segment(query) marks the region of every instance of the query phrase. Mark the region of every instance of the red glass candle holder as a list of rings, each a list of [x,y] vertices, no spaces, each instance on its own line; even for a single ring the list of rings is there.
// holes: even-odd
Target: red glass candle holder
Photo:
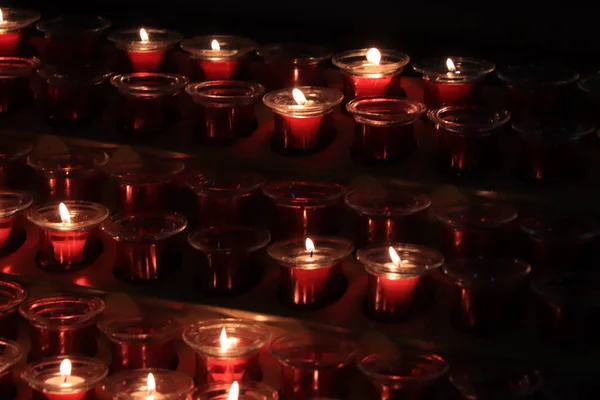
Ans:
[[[145,368],[152,368],[175,369],[178,363],[178,359],[174,341],[181,333],[182,328],[181,324],[172,318],[150,317],[134,317],[130,318],[116,318],[103,320],[98,323],[99,330],[103,332],[111,342],[112,363],[111,367],[112,371],[131,370]]]
[[[33,148],[33,144],[28,141],[24,141],[8,137],[4,137],[0,143],[0,188],[6,188],[21,187],[23,176],[27,176],[25,170],[26,166],[24,161],[26,156],[30,153]]]
[[[264,104],[274,112],[274,134],[271,141],[273,149],[285,155],[296,156],[309,155],[320,151],[329,146],[335,138],[336,131],[333,119],[334,108],[340,104],[343,98],[342,93],[334,89],[318,87],[301,86],[303,87],[280,89],[269,93],[263,97]]]
[[[520,174],[524,179],[535,182],[546,183],[565,181],[576,178],[582,174],[585,167],[584,149],[596,128],[590,123],[581,122],[576,125],[546,125],[528,121],[513,123],[513,130],[517,132],[520,138],[521,146],[518,169]]]
[[[0,56],[13,56],[18,54],[23,41],[24,31],[26,29],[31,25],[39,20],[40,15],[37,11],[22,9],[10,8],[2,7],[2,17],[0,21]]]
[[[17,283],[0,279],[0,337],[15,340],[18,338],[18,323],[19,319],[17,310],[19,306],[27,297],[27,293],[24,287]]]
[[[183,373],[162,369],[138,369],[130,371],[123,371],[115,374],[106,379],[102,385],[102,392],[112,399],[133,400],[141,399],[154,400],[186,400],[188,395],[194,387],[194,383],[192,379]],[[148,377],[149,373],[153,375],[155,383],[155,390],[148,389]]]
[[[445,58],[423,60],[413,65],[414,70],[423,75],[424,87],[424,101],[428,108],[444,105],[470,105],[479,103],[481,99],[481,83],[487,75],[495,70],[495,64],[481,59],[461,57]]]
[[[265,185],[265,178],[261,175],[249,172],[238,172],[222,170],[198,171],[189,175],[185,184],[197,195],[198,205],[198,225],[202,227],[219,226],[245,226],[251,224],[257,211],[260,190]]]
[[[444,266],[442,270],[455,283],[455,304],[452,319],[453,324],[457,329],[476,335],[491,335],[504,330],[517,327],[522,321],[524,310],[523,304],[527,302],[527,278],[531,270],[530,265],[522,261],[514,259],[496,259],[474,258],[459,260]]]
[[[340,184],[320,182],[284,181],[267,184],[262,191],[270,199],[277,209],[276,228],[280,237],[304,237],[314,234],[333,234],[337,232],[338,218],[341,211],[346,188]]]
[[[95,261],[102,251],[102,244],[96,228],[109,216],[109,210],[100,204],[81,201],[65,201],[64,203],[52,202],[43,204],[32,208],[27,211],[27,219],[39,228],[39,247],[35,259],[39,267],[49,272],[59,273],[76,271],[89,265]],[[60,204],[65,204],[70,221],[66,220],[65,216],[60,213]]]
[[[236,79],[238,77],[241,64],[246,57],[256,48],[256,44],[251,40],[242,37],[223,35],[212,35],[208,36],[200,36],[183,40],[180,47],[189,54],[192,67],[192,79],[199,81],[228,80]]]
[[[283,88],[303,86],[326,86],[326,82],[324,72],[326,62],[331,58],[332,54],[326,47],[302,43],[291,42],[260,46],[257,50],[258,55],[263,58],[266,65],[266,74],[264,83],[269,91]]]
[[[184,330],[183,341],[196,352],[196,383],[200,385],[214,382],[251,381],[262,381],[262,373],[258,358],[261,348],[270,340],[270,331],[264,326],[254,322],[235,319],[219,319],[200,322],[191,325]]]
[[[269,232],[263,228],[253,227],[229,226],[231,227],[210,227],[192,232],[189,237],[189,244],[200,253],[201,257],[198,268],[199,284],[205,291],[218,295],[229,295],[236,294],[258,282],[262,275],[260,264],[256,254],[270,243],[271,237]]]
[[[369,380],[371,384],[369,398],[385,400],[428,399],[437,399],[440,394],[440,383],[446,375],[449,369],[449,363],[440,356],[432,354],[422,354],[411,351],[402,351],[398,356],[376,353],[368,355],[359,360],[358,366],[361,371]]]
[[[120,105],[117,120],[117,128],[122,135],[144,138],[158,135],[169,129],[179,120],[180,116],[178,101],[179,95],[188,83],[188,79],[180,75],[148,72],[139,72],[130,74],[118,75],[111,78],[111,84],[117,88],[120,94]]]
[[[281,367],[281,377],[282,387],[280,393],[284,399],[295,400],[301,400],[319,398],[347,398],[350,388],[348,382],[352,381],[354,364],[357,347],[356,343],[331,336],[311,334],[307,335],[282,336],[277,338],[270,343],[270,351],[277,359]]]
[[[159,212],[155,213],[125,214],[116,214],[105,220],[101,226],[101,230],[116,241],[116,254],[115,275],[121,279],[139,283],[156,281],[171,274],[179,264],[181,260],[181,255],[174,242],[175,236],[187,227],[187,219],[182,215],[170,212]]]
[[[454,364],[450,374],[449,379],[452,384],[462,395],[466,399],[515,399],[532,400],[537,398],[544,381],[542,374],[536,370],[527,370],[519,366],[503,367],[496,365],[489,366],[479,363],[468,367],[454,368]]]
[[[277,391],[264,384],[256,382],[246,382],[238,383],[238,400],[278,400],[279,396]],[[228,382],[222,383],[215,383],[197,388],[190,396],[188,400],[222,400],[229,399],[232,383]]]
[[[111,26],[111,22],[105,18],[71,14],[72,15],[63,15],[50,19],[44,19],[37,24],[37,29],[43,33],[46,40],[42,58],[45,64],[51,64],[55,65],[60,64],[85,64],[97,62],[101,62],[103,58],[100,43],[104,32]]]
[[[489,168],[494,165],[498,157],[498,141],[504,125],[510,120],[510,112],[503,110],[493,110],[482,107],[472,106],[443,106],[429,110],[427,116],[435,126],[435,139],[436,143],[435,160],[437,165],[441,170],[456,174],[461,174],[481,171]]]
[[[329,304],[341,297],[345,290],[347,282],[342,270],[342,261],[351,254],[354,248],[351,243],[341,239],[314,236],[309,239],[302,238],[277,242],[268,247],[268,254],[280,267],[280,281],[279,296],[282,303],[290,307],[299,308],[318,308]]]
[[[199,141],[205,144],[225,145],[232,144],[240,138],[249,137],[258,129],[258,121],[255,114],[255,106],[264,94],[264,87],[256,83],[237,81],[218,80],[191,84],[187,86],[186,90],[196,105],[196,118],[194,132]]]
[[[109,41],[114,42],[118,53],[117,59],[118,71],[122,73],[137,72],[157,72],[161,71],[165,68],[168,61],[168,51],[177,45],[184,37],[180,33],[163,29],[142,28],[119,31],[108,36]]]
[[[37,73],[42,81],[40,92],[36,97],[40,100],[43,118],[50,124],[67,127],[88,122],[101,116],[105,105],[105,88],[104,84],[112,74],[102,68],[91,66],[82,66],[78,67],[68,66],[46,66]]]
[[[33,202],[32,196],[25,192],[5,190],[0,190],[0,256],[4,256],[12,253],[18,249],[23,243],[26,235],[22,216],[23,211],[29,208]]]
[[[70,374],[64,376],[61,372],[61,363],[68,357],[62,357],[50,358],[34,362],[27,366],[22,375],[23,380],[28,384],[32,391],[31,400],[91,400],[96,399],[95,388],[108,375],[108,369],[105,363],[99,360],[93,358],[74,356],[68,356],[71,367]]]
[[[346,106],[346,110],[354,117],[354,140],[350,150],[351,157],[356,162],[368,165],[384,165],[405,159],[417,149],[417,142],[414,130],[414,124],[426,110],[425,105],[417,101],[386,97],[373,97],[371,98],[360,98],[350,101]]]
[[[30,88],[31,84],[31,79],[39,66],[39,60],[35,58],[7,57],[0,57],[0,115],[8,114],[20,111],[33,104],[34,96]],[[0,32],[0,52],[2,44],[1,41],[2,35]]]
[[[33,360],[49,357],[70,355],[95,356],[97,347],[95,334],[97,317],[103,312],[105,306],[103,300],[97,297],[80,297],[64,295],[30,298],[20,305],[19,312],[30,324],[30,342],[31,346],[29,358]]]
[[[443,252],[448,259],[466,258],[473,256],[496,256],[505,255],[509,246],[511,233],[509,229],[510,225],[517,217],[518,213],[515,207],[509,204],[495,202],[483,200],[469,200],[457,202],[434,204],[432,208],[433,216],[443,224],[444,231],[443,236]]]
[[[20,346],[16,343],[9,340],[0,339],[0,358],[2,361],[2,365],[0,365],[0,397],[4,399],[13,399],[17,398],[17,388],[14,379],[13,368],[23,359],[23,352]],[[4,319],[1,323],[5,323]]]

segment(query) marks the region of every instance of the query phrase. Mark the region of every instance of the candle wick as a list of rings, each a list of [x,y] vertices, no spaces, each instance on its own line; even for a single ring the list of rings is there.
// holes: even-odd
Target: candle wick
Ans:
[[[310,252],[310,258],[314,257],[313,256],[314,251],[312,249]]]
[[[63,383],[65,384],[67,383],[68,375],[63,375]]]

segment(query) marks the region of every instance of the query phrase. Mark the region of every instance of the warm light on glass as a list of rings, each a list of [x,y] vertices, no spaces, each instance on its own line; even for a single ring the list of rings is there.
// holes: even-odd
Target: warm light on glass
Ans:
[[[61,363],[59,369],[60,374],[64,381],[66,383],[67,379],[71,374],[72,369],[72,365],[69,359],[64,359]]]
[[[399,266],[401,263],[402,262],[400,257],[394,248],[390,246],[389,249],[389,254],[393,264],[397,266]]]
[[[367,51],[366,56],[368,62],[377,65],[379,65],[381,61],[381,55],[380,51],[376,48],[372,48]]]
[[[446,61],[446,65],[449,72],[453,72],[457,70],[456,69],[455,65],[451,59],[449,57]]]
[[[147,377],[147,393],[149,396],[154,394],[154,393],[156,389],[156,382],[153,374],[151,373],[149,373]]]
[[[59,212],[62,223],[67,224],[71,224],[71,218],[70,213],[68,209],[64,203],[60,203],[59,206]]]
[[[301,106],[306,104],[307,100],[305,96],[302,91],[296,88],[295,87],[292,91],[292,95],[297,104]]]
[[[239,394],[239,385],[237,381],[234,381],[231,385],[229,390],[227,400],[238,400]]]
[[[144,28],[141,28],[139,32],[139,35],[142,43],[147,43],[149,40],[149,36],[147,32]]]
[[[222,352],[226,351],[230,349],[238,342],[238,338],[229,338],[227,334],[225,328],[223,328],[220,335],[220,342],[221,350]]]
[[[219,42],[215,39],[211,41],[211,47],[213,51],[219,51],[221,50]]]

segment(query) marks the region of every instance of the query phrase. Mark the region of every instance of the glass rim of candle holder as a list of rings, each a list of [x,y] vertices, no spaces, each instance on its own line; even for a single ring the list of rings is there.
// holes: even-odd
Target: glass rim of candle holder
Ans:
[[[29,298],[22,303],[19,308],[19,312],[28,322],[34,326],[46,329],[59,329],[67,327],[74,328],[81,326],[86,326],[93,322],[95,318],[103,312],[105,308],[105,303],[101,298],[90,296],[55,295],[53,296],[41,296]],[[64,317],[59,319],[51,315],[56,309],[57,304],[61,304],[67,307],[75,308],[79,313],[71,315],[66,319]],[[46,315],[46,307],[50,309],[50,315]]]
[[[100,33],[108,29],[111,25],[111,21],[105,18],[98,16],[95,17],[86,15],[76,14],[64,14],[48,19],[44,19],[37,23],[37,30],[47,35],[66,34],[76,34],[87,33],[89,34]]]
[[[182,75],[177,74],[154,72],[134,72],[134,73],[115,75],[110,79],[110,83],[119,90],[120,93],[136,97],[157,97],[174,94],[184,89],[189,82],[188,78]]]
[[[33,150],[34,146],[32,142],[20,140],[13,137],[8,136],[3,138],[0,144],[0,162],[4,162],[11,161],[15,160],[28,154]]]
[[[553,65],[514,65],[496,70],[496,74],[500,80],[506,84],[524,88],[537,88],[563,86],[573,84],[579,80],[580,76],[578,72],[569,69],[562,66],[551,64]]]
[[[516,121],[512,122],[512,130],[516,132],[523,140],[537,140],[547,144],[560,144],[577,140],[590,135],[596,132],[596,125],[590,121],[585,121],[579,120],[576,122],[568,125],[564,124],[547,124],[541,121],[524,120],[522,121]]]
[[[206,228],[198,229],[190,233],[188,237],[188,242],[193,248],[203,252],[214,253],[218,252],[223,253],[231,253],[236,251],[243,250],[248,253],[252,253],[265,247],[271,242],[271,234],[267,229],[257,226],[212,226]],[[231,232],[245,233],[253,239],[241,247],[227,246],[223,246],[217,241],[216,245],[211,245],[202,239],[214,233],[233,233]]]
[[[29,9],[25,9],[6,7],[1,7],[3,20],[3,25],[2,29],[8,31],[14,31],[19,30],[28,26],[36,22],[40,19],[41,15],[40,13],[34,10]]]
[[[511,204],[482,199],[480,200],[462,200],[444,203],[433,203],[431,208],[433,216],[439,221],[452,228],[458,229],[481,230],[493,229],[514,221],[518,216],[518,209]]]
[[[192,391],[194,387],[193,379],[185,374],[181,372],[158,368],[141,368],[143,369],[126,370],[115,373],[106,378],[102,384],[102,390],[114,398],[119,399],[118,395],[123,394],[127,396],[123,397],[128,400],[127,389],[135,384],[146,387],[148,374],[152,373],[155,379],[156,387],[155,393],[161,395],[160,400],[174,400],[179,399]]]
[[[333,54],[327,47],[313,44],[298,42],[285,42],[281,43],[275,43],[262,45],[257,48],[257,54],[267,62],[280,61],[290,62],[295,65],[316,65],[331,58]]]
[[[107,208],[100,204],[87,201],[73,200],[65,200],[63,201],[54,201],[35,206],[27,210],[26,215],[27,219],[37,226],[46,230],[58,232],[69,232],[89,230],[101,224],[111,214]],[[62,222],[59,212],[59,206],[62,202],[69,211],[72,223],[66,224]],[[80,215],[85,212],[90,214],[81,219]]]
[[[531,265],[524,261],[514,258],[502,258],[474,257],[461,259],[445,264],[442,268],[442,272],[448,277],[453,280],[456,285],[463,288],[476,287],[484,288],[489,286],[506,285],[515,283],[529,275],[531,271]]]
[[[365,188],[352,190],[347,193],[345,197],[345,204],[360,215],[380,217],[399,217],[408,216],[420,212],[429,208],[432,202],[430,196],[426,193],[410,191],[409,190],[375,187],[377,188]]]
[[[270,340],[271,334],[269,329],[264,325],[253,321],[233,318],[223,318],[202,321],[192,324],[185,328],[182,335],[184,342],[196,352],[210,357],[229,358],[236,358],[258,353],[263,346]],[[221,333],[224,328],[229,338],[248,337],[248,342],[241,345],[231,346],[224,352],[219,340]]]
[[[8,371],[22,360],[25,354],[21,346],[17,342],[9,340],[4,338],[0,338],[0,359],[3,361],[0,365],[0,376],[1,376]]]
[[[414,100],[391,97],[360,97],[349,101],[346,105],[346,109],[354,118],[356,122],[374,126],[408,125],[414,123],[426,112],[427,108],[422,102]]]
[[[171,181],[179,174],[185,170],[185,164],[183,161],[176,159],[147,159],[149,160],[115,163],[107,163],[102,170],[112,178],[124,183],[132,184],[155,183],[166,183]]]
[[[33,196],[27,192],[15,190],[0,190],[0,219],[4,219],[9,218],[29,208],[33,203]]]
[[[0,57],[0,79],[20,78],[22,77],[26,78],[30,77],[40,64],[40,60],[35,57],[4,56]]]
[[[577,214],[563,215],[546,215],[542,214],[529,217],[520,222],[520,229],[532,238],[536,240],[542,240],[563,243],[568,243],[596,239],[600,234],[600,218],[596,215]]]
[[[182,330],[182,324],[175,319],[161,316],[137,316],[133,317],[121,317],[107,318],[100,321],[97,324],[98,329],[105,334],[107,338],[113,342],[120,343],[143,342],[160,342],[169,340],[179,336]],[[141,331],[137,330],[141,325],[144,329]]]
[[[279,400],[279,395],[277,391],[269,386],[261,382],[248,381],[244,380],[239,382],[239,398],[246,400]],[[204,400],[223,399],[227,398],[232,382],[217,382],[195,388],[190,396],[190,400]]]
[[[75,66],[57,65],[47,65],[39,70],[37,75],[49,84],[55,86],[67,85],[86,86],[92,87],[103,84],[108,78],[112,76],[112,72],[108,71],[106,68],[92,65]]]
[[[130,242],[151,243],[161,241],[169,238],[183,231],[187,226],[187,218],[181,214],[174,212],[165,211],[163,212],[157,212],[126,214],[114,214],[105,219],[100,226],[100,230],[108,235],[118,242]],[[150,219],[155,225],[163,227],[159,230],[150,232],[141,232],[135,229],[144,220]]]
[[[366,272],[376,276],[413,277],[421,276],[444,265],[445,260],[444,256],[436,250],[425,246],[416,245],[404,243],[392,243],[387,245],[370,246],[362,248],[357,251],[356,258],[364,267]],[[395,264],[390,257],[390,247],[393,248],[401,259],[401,263]],[[403,266],[402,263],[410,264],[410,267]]]
[[[19,306],[24,302],[27,297],[27,292],[25,288],[19,283],[8,280],[0,279],[0,298],[7,301],[0,303],[0,314],[14,309]]]
[[[106,152],[94,149],[87,149],[83,150],[79,150],[51,153],[30,153],[26,161],[30,167],[47,176],[79,176],[92,173],[104,166],[109,162],[110,157]],[[70,162],[76,164],[73,166],[62,166],[60,162]]]
[[[229,107],[251,105],[257,102],[263,95],[265,91],[264,86],[258,83],[244,81],[224,80],[212,80],[214,81],[195,82],[191,83],[186,86],[186,93],[191,96],[194,103],[212,107]]]
[[[433,82],[445,84],[455,84],[468,83],[477,80],[486,75],[494,71],[496,67],[494,63],[481,59],[469,57],[447,57],[445,58],[431,58],[420,60],[413,64],[413,69],[417,72],[422,74],[424,78]],[[446,63],[449,58],[454,64],[455,68],[458,73],[449,70]]]
[[[600,286],[600,273],[592,273],[569,271],[561,271],[559,272],[546,272],[542,274],[537,274],[532,278],[530,286],[532,291],[538,295],[551,300],[553,304],[563,305],[567,304],[583,308],[595,308],[600,307],[600,297],[598,290]]]
[[[508,387],[504,388],[498,387],[499,382],[494,381],[488,382],[491,386],[485,389],[485,394],[502,395],[511,395],[507,398],[527,398],[539,390],[543,384],[544,380],[543,375],[539,370],[533,369],[528,369],[523,371],[499,371],[498,378],[504,379],[508,378],[509,380],[503,383],[508,383]],[[477,384],[486,384],[486,378],[495,378],[496,374],[488,377],[484,376],[487,372],[485,366],[478,364],[467,370],[457,370],[454,366],[449,375],[449,382],[467,399],[476,399],[481,397],[480,389],[476,388]],[[474,383],[473,378],[478,378]],[[499,393],[500,390],[507,392]],[[473,372],[476,376],[472,377]]]
[[[127,29],[114,32],[108,35],[108,40],[114,43],[118,49],[144,52],[142,51],[152,51],[165,50],[174,46],[182,40],[183,40],[183,35],[178,32],[165,29],[163,29],[141,27],[137,28]],[[140,30],[143,28],[147,33],[149,38],[147,41],[143,41],[140,37]]]
[[[191,173],[186,180],[186,186],[198,195],[229,196],[242,196],[251,193],[260,189],[265,185],[266,179],[261,175],[257,173],[246,171],[220,170],[202,170]]]
[[[95,358],[69,355],[42,359],[28,364],[21,375],[23,379],[33,388],[41,392],[46,393],[67,394],[76,391],[85,391],[93,388],[108,375],[108,366],[102,361]],[[47,380],[51,377],[58,375],[60,364],[66,359],[70,360],[72,367],[72,376],[78,376],[84,378],[81,382],[72,383],[66,387],[59,384],[48,384]]]
[[[585,75],[580,78],[577,83],[579,88],[580,89],[585,92],[591,94],[600,93],[600,70],[592,73]]]
[[[233,60],[241,58],[256,49],[257,45],[253,40],[244,37],[231,35],[205,35],[203,36],[197,36],[190,38],[184,39],[180,44],[181,49],[189,53],[193,59],[218,61],[225,60]],[[220,47],[219,54],[215,55],[216,50],[212,50],[211,44],[213,40],[217,40]]]
[[[359,370],[370,379],[377,382],[385,384],[403,383],[404,384],[424,385],[438,379],[445,375],[449,370],[449,364],[447,360],[436,354],[426,353],[410,350],[401,350],[398,355],[375,353],[369,354],[359,359],[357,363]],[[390,370],[390,364],[400,362],[404,363],[406,359],[414,363],[418,362],[420,364],[427,363],[432,369],[423,371],[430,373],[417,376],[406,376],[406,374],[399,374]],[[381,372],[386,370],[390,371],[390,373]],[[421,366],[420,370],[424,370]]]
[[[347,192],[347,188],[340,184],[329,182],[291,181],[270,182],[263,187],[263,193],[277,205],[304,206],[316,206],[325,205],[342,199]],[[294,187],[297,190],[306,190],[309,196],[297,196],[293,191]]]
[[[358,344],[353,341],[320,333],[297,334],[285,334],[277,337],[270,343],[269,352],[282,364],[296,368],[309,367],[318,369],[323,368],[339,367],[350,363],[355,359],[358,349]],[[294,351],[307,348],[311,348],[312,345],[318,348],[326,347],[336,354],[331,359],[323,360],[314,360],[302,355],[295,355]]]
[[[263,103],[273,111],[279,114],[290,116],[303,117],[318,116],[330,113],[333,109],[341,103],[344,97],[339,90],[331,88],[312,86],[298,86],[300,87],[278,89],[267,93],[263,98]],[[306,99],[306,103],[301,105],[294,99],[293,92],[294,89],[301,90]]]
[[[339,263],[347,257],[353,252],[354,248],[353,244],[345,239],[334,237],[328,237],[316,235],[309,235],[312,241],[315,249],[311,251],[306,249],[306,243],[307,237],[297,238],[279,241],[275,242],[268,247],[267,251],[269,256],[283,266],[295,269],[309,270],[332,266]],[[310,253],[310,262],[307,258],[304,262],[300,262],[298,259]]]
[[[496,130],[504,125],[510,120],[511,116],[509,111],[502,109],[495,109],[482,106],[452,105],[444,105],[427,110],[427,118],[439,128],[443,129],[448,133],[463,136],[470,136],[476,134],[480,136],[496,134]],[[475,118],[474,122],[469,121]],[[461,122],[458,118],[462,118]]]
[[[365,65],[366,57],[371,48],[364,48],[362,49],[349,50],[335,54],[332,58],[332,63],[346,73],[355,76],[366,76],[375,74],[384,76],[395,75],[401,72],[404,67],[410,62],[410,57],[404,52],[388,49],[381,49],[377,48],[381,55],[381,60],[379,64]]]

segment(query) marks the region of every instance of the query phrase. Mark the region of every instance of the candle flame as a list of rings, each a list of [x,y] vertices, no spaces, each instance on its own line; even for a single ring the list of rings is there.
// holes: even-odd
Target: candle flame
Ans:
[[[292,95],[297,104],[301,106],[304,105],[307,101],[307,100],[304,94],[300,89],[294,88],[292,91]]]
[[[141,28],[139,32],[139,35],[142,43],[147,43],[149,40],[149,36],[147,32],[144,28]]]
[[[307,238],[305,242],[306,250],[311,252],[315,251],[315,246],[313,241],[309,238]]]
[[[156,383],[154,375],[151,373],[149,373],[147,377],[147,389],[148,395],[153,395],[156,389]]]
[[[373,64],[379,65],[381,61],[381,55],[380,51],[376,48],[372,48],[367,51],[366,55],[367,61]]]
[[[3,22],[4,21],[3,14],[2,10],[0,8],[0,22]]]
[[[71,223],[71,218],[70,213],[68,209],[65,204],[61,202],[59,205],[59,212],[62,223],[69,224]]]
[[[453,72],[457,70],[456,69],[454,62],[453,63],[452,59],[448,58],[446,61],[446,65],[449,72]]]
[[[219,42],[215,39],[211,41],[211,47],[213,51],[219,51],[221,50]]]
[[[223,328],[220,335],[220,340],[221,350],[224,351],[228,350],[232,347],[233,343],[237,340],[234,338],[229,338],[226,332],[225,328]]]
[[[400,257],[394,248],[390,246],[389,249],[389,254],[392,261],[394,265],[399,266],[401,263],[401,259]]]
[[[237,381],[234,381],[231,385],[229,389],[227,400],[238,400],[239,394],[239,385]]]
[[[68,358],[62,361],[59,368],[60,375],[62,376],[65,381],[67,377],[71,375],[72,368],[72,364]]]

